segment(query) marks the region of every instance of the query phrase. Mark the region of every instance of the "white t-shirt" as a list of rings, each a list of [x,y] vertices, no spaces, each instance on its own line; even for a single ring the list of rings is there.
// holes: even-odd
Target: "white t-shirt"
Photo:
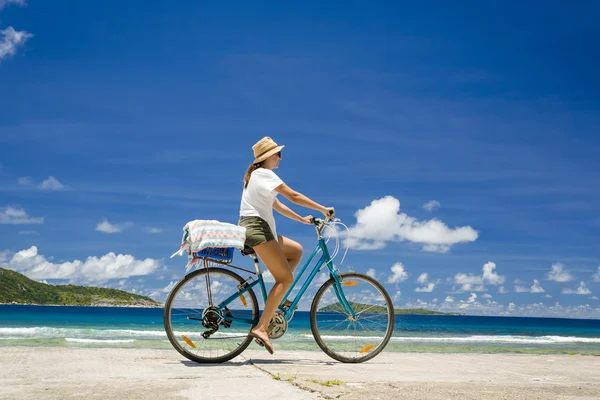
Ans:
[[[258,216],[268,223],[276,240],[278,240],[276,229],[276,224],[273,215],[273,204],[278,193],[274,189],[284,182],[271,170],[264,168],[259,168],[252,172],[247,188],[243,190],[240,209],[240,216]]]

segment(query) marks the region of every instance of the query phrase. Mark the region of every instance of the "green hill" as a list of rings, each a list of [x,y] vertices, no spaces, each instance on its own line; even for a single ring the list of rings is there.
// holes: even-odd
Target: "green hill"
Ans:
[[[55,305],[98,306],[128,306],[151,307],[162,307],[162,304],[148,297],[138,295],[115,289],[68,285],[52,285],[34,281],[21,274],[11,270],[0,268],[0,303]]]
[[[422,308],[415,309],[395,309],[395,314],[418,314],[441,315],[459,315],[456,313],[447,313],[429,310]],[[369,312],[376,313],[384,313],[386,309],[382,306],[376,306],[350,302],[350,304],[355,312],[360,312],[364,310],[368,309]],[[343,312],[342,307],[340,303],[335,303],[322,308],[318,311],[329,312]]]

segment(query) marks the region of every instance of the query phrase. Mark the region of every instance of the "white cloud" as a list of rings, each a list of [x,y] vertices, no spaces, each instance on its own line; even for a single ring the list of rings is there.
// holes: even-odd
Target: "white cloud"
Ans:
[[[19,185],[28,186],[33,186],[34,184],[31,179],[30,177],[21,177],[18,179],[18,183]]]
[[[153,227],[147,226],[145,230],[147,233],[158,234],[163,232],[164,231],[160,228]]]
[[[58,179],[53,176],[49,176],[48,178],[37,184],[29,177],[22,177],[18,178],[18,184],[24,186],[37,186],[39,189],[44,190],[53,191],[57,191],[65,189],[65,187]]]
[[[467,301],[469,303],[474,303],[476,301],[477,297],[478,297],[476,293],[471,293],[471,295]]]
[[[532,286],[528,287],[516,285],[514,289],[516,293],[543,293],[546,291],[541,286],[538,280],[534,280]]]
[[[435,284],[430,282],[431,283],[426,284],[425,286],[416,288],[415,291],[416,292],[432,292],[435,287]]]
[[[440,207],[440,203],[437,201],[435,199],[424,204],[423,207],[426,211],[431,212],[439,208]]]
[[[491,299],[492,297],[493,296],[487,293],[486,293],[481,296],[482,298]]]
[[[53,176],[49,176],[46,180],[42,181],[39,186],[40,189],[45,190],[56,191],[64,189],[64,185],[57,179]]]
[[[374,279],[376,279],[376,273],[374,268],[370,268],[366,273],[366,275],[367,275],[373,278]]]
[[[21,235],[39,235],[39,232],[35,231],[19,231],[18,234]]]
[[[423,251],[429,252],[442,253],[446,253],[450,251],[451,247],[450,245],[442,244],[424,244],[422,248]]]
[[[498,289],[497,293],[502,294],[506,294],[507,292],[505,288],[503,287],[505,286],[500,286]]]
[[[133,224],[129,222],[121,224],[112,224],[105,218],[99,222],[95,229],[97,231],[103,232],[106,233],[117,233],[121,232],[132,225]]]
[[[593,275],[592,276],[593,281],[596,282],[600,282],[600,266],[598,266],[598,268],[597,272]]]
[[[151,274],[159,268],[161,264],[159,260],[148,258],[144,260],[137,260],[131,255],[115,254],[111,252],[101,257],[90,256],[84,261],[77,260],[60,263],[53,263],[44,256],[39,254],[36,245],[18,252],[8,261],[5,259],[2,263],[3,267],[22,273],[31,279],[38,280],[47,279],[68,280],[72,283],[102,283],[114,279],[121,279]]]
[[[3,209],[0,213],[0,224],[42,224],[44,221],[44,217],[30,217],[23,209],[9,206]]]
[[[416,243],[423,244],[423,251],[442,252],[448,252],[452,246],[458,243],[475,241],[478,236],[478,232],[469,226],[452,229],[446,226],[442,221],[435,219],[424,221],[418,221],[404,213],[400,213],[400,201],[390,195],[383,198],[372,201],[370,205],[356,212],[357,224],[351,227],[346,240],[350,247],[361,250],[370,250],[384,248],[387,242],[407,240]]]
[[[418,278],[417,282],[425,286],[420,287],[416,287],[415,292],[428,292],[426,293],[432,292],[436,285],[436,284],[432,282],[428,282],[429,277],[427,273],[421,273]]]
[[[275,280],[270,271],[267,270],[263,272],[263,279],[265,283],[275,283]]]
[[[405,272],[403,264],[400,262],[396,262],[391,268],[392,275],[390,275],[387,281],[387,283],[391,283],[393,284],[401,282],[407,279],[408,278],[408,274],[409,273]]]
[[[421,273],[417,280],[417,282],[423,284],[427,283],[428,279],[428,273]]]
[[[454,278],[454,283],[462,286],[457,292],[476,291],[481,292],[486,290],[484,283],[487,283],[493,285],[498,285],[504,282],[505,278],[504,276],[500,276],[495,272],[496,264],[492,262],[487,262],[482,268],[482,276],[477,275],[461,273],[456,274]]]
[[[328,274],[323,272],[314,278],[312,285],[320,287],[322,285],[330,278]],[[275,282],[274,278],[273,281],[274,282]]]
[[[483,292],[487,291],[486,287],[483,285],[463,284],[460,289],[456,292],[458,293],[472,291],[479,292]]]
[[[575,290],[569,288],[565,289],[562,290],[562,293],[565,294],[589,295],[592,292],[586,287],[584,282],[580,280],[580,286]]]
[[[569,272],[565,270],[563,265],[559,263],[551,265],[551,271],[546,274],[547,279],[552,281],[561,282],[567,282],[572,280],[573,278]]]
[[[0,0],[0,10],[1,10],[6,6],[12,3],[20,6],[24,6],[26,5],[26,1],[24,0]]]
[[[468,284],[482,284],[484,279],[480,276],[476,276],[472,274],[458,273],[457,273],[454,278],[454,283],[463,285]]]
[[[521,286],[517,286],[517,284],[514,288],[514,291],[517,293],[529,292],[529,288]]]
[[[16,31],[13,27],[9,27],[3,30],[0,30],[0,62],[8,57],[13,56],[16,52],[17,47],[22,46],[30,38],[34,36],[26,31]]]
[[[496,264],[492,262],[487,262],[483,267],[483,280],[493,285],[497,285],[503,283],[505,279],[503,276],[499,276],[494,270],[496,268]]]
[[[162,289],[161,288],[161,292],[166,293],[170,293],[177,282],[175,281],[171,281],[167,286]]]
[[[534,284],[532,285],[530,289],[531,293],[542,293],[546,291],[540,285],[538,280],[534,280]]]
[[[596,319],[600,318],[600,305],[595,308],[591,307],[587,304],[563,306],[558,303],[554,305],[545,305],[540,301],[530,304],[520,304],[513,302],[505,305],[489,299],[484,302],[479,302],[479,297],[485,297],[485,295],[479,295],[478,299],[474,299],[471,303],[466,300],[455,301],[454,297],[448,296],[446,301],[443,301],[438,304],[429,303],[427,308],[435,311],[450,312],[463,312],[468,309],[468,315],[515,316],[542,317],[559,317]],[[406,301],[402,306],[405,308],[412,308],[416,306]]]

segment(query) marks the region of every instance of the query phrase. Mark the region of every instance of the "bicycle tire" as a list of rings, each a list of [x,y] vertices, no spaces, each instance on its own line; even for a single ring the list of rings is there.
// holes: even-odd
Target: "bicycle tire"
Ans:
[[[222,363],[230,360],[236,357],[244,351],[249,345],[253,339],[250,335],[232,352],[219,357],[203,357],[195,355],[186,351],[182,348],[173,331],[171,324],[171,309],[175,298],[180,289],[189,281],[201,275],[206,274],[207,270],[203,268],[195,271],[187,275],[176,284],[171,291],[165,303],[163,316],[164,328],[170,342],[178,352],[189,360],[199,363]],[[230,276],[240,284],[244,282],[243,278],[234,272],[224,268],[214,267],[209,267],[208,271],[222,274]],[[252,313],[253,319],[258,319],[258,303],[254,290],[250,289],[245,293],[250,296],[252,305]],[[249,325],[249,330],[255,325]]]
[[[391,298],[385,289],[378,281],[367,275],[359,273],[351,272],[349,273],[343,273],[338,276],[341,281],[352,278],[358,278],[366,280],[375,286],[383,296],[387,306],[388,324],[384,338],[380,344],[372,351],[362,357],[352,358],[343,356],[337,353],[328,347],[321,338],[318,328],[317,317],[319,302],[324,293],[336,282],[332,277],[322,285],[317,292],[314,298],[311,306],[310,317],[311,330],[314,338],[319,347],[328,355],[335,360],[345,363],[359,363],[367,361],[373,358],[383,351],[387,345],[393,333],[395,316],[394,309]]]

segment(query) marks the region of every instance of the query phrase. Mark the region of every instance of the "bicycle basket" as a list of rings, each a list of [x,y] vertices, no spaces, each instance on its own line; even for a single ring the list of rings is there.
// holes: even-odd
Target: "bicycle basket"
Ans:
[[[234,248],[206,248],[194,253],[193,253],[195,257],[215,261],[226,264],[228,264],[232,262],[234,252]]]

